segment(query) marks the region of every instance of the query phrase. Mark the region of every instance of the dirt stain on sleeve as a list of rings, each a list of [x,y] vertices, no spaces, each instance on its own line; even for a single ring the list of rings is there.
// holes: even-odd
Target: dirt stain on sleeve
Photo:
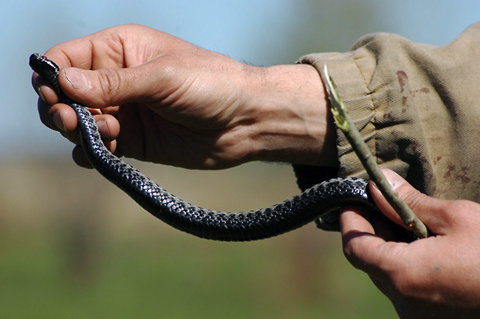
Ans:
[[[417,93],[421,93],[426,94],[430,93],[430,89],[426,87],[421,88],[413,91],[407,86],[409,81],[408,76],[406,72],[402,70],[398,70],[396,73],[398,82],[400,87],[400,91],[402,94],[402,106],[406,106],[410,97],[415,97]],[[406,108],[402,109],[402,113],[406,113]]]
[[[408,77],[405,71],[401,70],[399,70],[396,72],[398,81],[400,86],[401,92],[402,94],[404,91],[405,87],[407,80],[408,82]]]

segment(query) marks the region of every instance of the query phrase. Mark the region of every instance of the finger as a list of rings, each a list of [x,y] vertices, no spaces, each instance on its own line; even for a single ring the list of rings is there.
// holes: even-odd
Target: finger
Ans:
[[[199,51],[198,47],[169,34],[144,26],[131,24],[108,28],[95,33],[59,44],[48,50],[45,55],[54,61],[60,68],[69,67],[76,67],[84,69],[116,68],[129,67],[142,64],[148,59],[153,56],[166,55],[177,55],[179,51],[183,53]]]
[[[80,145],[77,145],[73,148],[72,153],[72,158],[77,165],[84,168],[93,168],[93,167],[90,163],[82,148]]]
[[[340,222],[344,253],[347,259],[351,262],[353,266],[364,271],[377,274],[381,271],[381,267],[391,258],[385,253],[390,246],[392,244],[375,235],[373,227],[357,210],[347,209],[340,215]]]
[[[120,125],[118,121],[114,116],[107,114],[93,115],[99,132],[103,142],[107,146],[108,142],[114,141],[118,136],[120,132]],[[78,133],[74,128],[72,131],[73,124],[66,125],[70,130],[60,130],[61,134],[75,144],[80,144],[80,137]],[[55,120],[58,117],[62,117],[61,112],[57,112],[53,114],[55,123],[59,122],[63,123],[67,121],[62,119],[58,120]],[[75,122],[75,129],[77,125]]]
[[[132,102],[149,102],[155,98],[163,98],[157,95],[157,89],[161,81],[160,77],[161,72],[156,67],[154,72],[151,67],[142,66],[134,68],[87,70],[76,68],[66,68],[62,69],[59,75],[59,79],[60,85],[65,94],[74,100],[92,107],[109,107],[107,106],[126,104]]]
[[[39,96],[41,100],[51,105],[58,102],[58,98],[54,90],[50,85],[46,83],[40,75],[34,72],[31,79],[32,86]]]
[[[125,79],[121,78],[120,86],[116,80],[116,71],[111,72],[107,70],[116,70],[143,65],[154,57],[170,57],[176,61],[179,52],[198,52],[202,50],[197,47],[170,35],[144,26],[134,25],[125,25],[106,29],[93,34],[57,45],[46,52],[46,56],[57,64],[61,70],[72,67],[87,70],[106,70],[111,73],[104,76],[104,71],[98,74],[104,80],[90,82],[95,86],[99,81],[100,85],[97,89],[91,90],[92,94],[102,90],[104,93],[93,95],[98,98],[103,96],[106,100],[102,99],[98,102],[94,99],[84,95],[88,89],[77,89],[78,94],[74,93],[73,86],[69,85],[65,76],[61,72],[59,81],[62,89],[69,97],[93,107],[98,107],[110,105],[118,105],[122,103],[107,102],[114,94],[102,94],[110,91],[117,93],[127,92],[132,101],[131,93],[124,89],[131,84],[139,84],[136,77],[129,76]],[[145,81],[149,81],[150,75],[142,72]],[[159,68],[164,74],[169,73],[168,68]],[[70,82],[74,83],[74,77],[72,73]],[[140,96],[146,95],[144,91],[139,92]],[[155,83],[154,78],[149,83]],[[138,90],[130,90],[135,93]],[[113,100],[123,100],[119,98]]]
[[[60,69],[71,66],[86,67],[90,67],[91,65],[86,58],[87,56],[92,57],[92,53],[91,52],[93,49],[92,45],[88,43],[87,38],[82,38],[82,40],[76,39],[54,47],[46,52],[45,55],[46,56],[57,64]],[[40,75],[34,72],[32,75],[32,86],[39,95],[42,100],[48,104],[52,105],[58,102],[58,97],[52,87],[44,81]],[[86,42],[87,43],[77,43],[80,42]]]
[[[41,120],[47,127],[60,132],[66,138],[75,144],[80,144],[78,133],[76,130],[77,126],[77,117],[75,111],[67,105],[59,103],[52,106],[48,105],[39,98],[38,105],[38,110]],[[100,134],[104,143],[114,141],[118,136],[120,132],[120,123],[113,115],[107,114],[99,114],[94,116]],[[115,151],[114,147],[111,151]]]
[[[109,142],[115,140],[118,136],[120,132],[120,124],[118,120],[113,116],[109,114],[100,114],[94,116],[98,129],[104,143]]]
[[[58,103],[51,106],[46,103],[41,99],[39,99],[37,107],[40,118],[43,124],[52,129],[66,133],[72,132],[76,129],[77,125],[77,117],[75,111],[71,107],[67,105],[62,103]]]
[[[420,192],[413,187],[404,179],[396,173],[390,170],[383,170],[384,174],[395,190],[405,202],[413,211],[426,225],[430,230],[436,234],[444,234],[449,225],[450,217],[448,211],[449,201],[434,198],[426,195]],[[383,196],[378,188],[372,183],[370,186],[370,190],[375,203],[379,208],[388,218],[401,225],[404,226],[403,222],[399,216]]]
[[[46,52],[45,55],[57,64],[60,70],[69,67],[75,67],[88,70],[92,69],[109,68],[115,69],[120,68],[125,64],[124,58],[123,42],[120,36],[113,31],[117,28],[111,28],[112,32],[99,32],[80,38],[76,39],[57,45]],[[46,85],[38,74],[34,73],[32,77],[32,84],[43,100],[50,104],[55,104],[58,100],[53,89]]]
[[[144,40],[159,32],[149,28],[131,25],[109,28],[87,36],[76,39],[57,45],[46,52],[45,55],[56,63],[60,69],[59,80],[60,86],[66,95],[74,100],[93,107],[98,107],[116,105],[121,103],[103,103],[99,102],[95,99],[83,96],[84,93],[95,93],[101,91],[109,91],[110,86],[114,91],[118,83],[115,77],[117,71],[111,71],[142,64],[145,58],[145,51],[136,52],[138,45],[143,50],[149,50],[149,46],[152,41]],[[102,71],[99,73],[100,81],[92,80],[91,84],[95,86],[100,83],[99,90],[96,89],[88,90],[88,83],[82,83],[82,80],[89,79],[90,77],[75,76],[75,70],[107,70],[108,75],[104,76]],[[65,69],[74,68],[69,77],[65,77]],[[135,45],[125,48],[124,46],[133,41]],[[141,45],[144,41],[148,41],[147,48]],[[118,89],[123,92],[124,87],[120,86]],[[161,39],[167,40],[168,37],[164,36]],[[168,43],[162,43],[168,47]],[[140,34],[140,39],[137,38]]]
[[[76,145],[72,151],[72,157],[75,163],[80,166],[86,168],[93,168],[93,166],[88,159],[88,158],[80,145]],[[110,152],[115,153],[117,146],[116,140],[112,140],[114,141],[109,141],[104,143],[106,147]]]
[[[105,32],[102,31],[68,41],[57,45],[48,50],[45,55],[57,64],[60,69],[67,67],[76,67],[84,69],[91,69],[111,67],[122,67],[123,63],[123,45],[121,37],[113,32]]]

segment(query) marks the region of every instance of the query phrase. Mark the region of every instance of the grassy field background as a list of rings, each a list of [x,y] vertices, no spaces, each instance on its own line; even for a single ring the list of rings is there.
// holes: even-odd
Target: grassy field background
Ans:
[[[68,160],[36,160],[3,161],[0,170],[2,189],[0,196],[0,306],[2,318],[285,318],[383,318],[395,317],[393,308],[387,299],[377,291],[366,275],[350,266],[342,254],[339,234],[319,231],[312,225],[272,239],[248,243],[225,243],[203,240],[173,229],[152,217],[116,188],[101,178],[96,172],[79,168]],[[135,162],[146,173],[169,190],[189,201],[206,207],[231,211],[262,207],[284,199],[297,192],[294,175],[288,165],[253,163],[229,170],[205,172],[187,170],[156,165],[145,166]]]

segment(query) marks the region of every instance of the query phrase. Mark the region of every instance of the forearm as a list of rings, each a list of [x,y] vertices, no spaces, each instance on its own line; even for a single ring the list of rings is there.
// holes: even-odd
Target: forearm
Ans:
[[[311,65],[282,65],[256,69],[262,79],[259,85],[250,88],[254,96],[255,124],[250,126],[251,134],[251,159],[258,160],[277,161],[324,166],[336,166],[335,128],[329,114],[326,94],[321,80],[316,70]]]

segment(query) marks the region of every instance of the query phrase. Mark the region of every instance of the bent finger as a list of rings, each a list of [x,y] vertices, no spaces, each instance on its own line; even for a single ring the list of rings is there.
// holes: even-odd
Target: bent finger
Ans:
[[[108,114],[100,114],[94,116],[98,129],[104,143],[109,142],[115,140],[118,136],[120,132],[120,124],[118,120],[112,115]]]
[[[47,104],[41,98],[38,101],[37,107],[40,119],[44,125],[54,130],[60,131],[65,133],[69,133],[75,131],[77,124],[77,117],[75,111],[69,106],[63,103],[59,103],[52,105]]]
[[[387,242],[383,239],[375,235],[373,227],[358,211],[351,209],[346,209],[340,216],[340,221],[342,238],[344,254],[353,266],[370,274],[377,276],[384,272],[385,264],[392,260],[388,250],[394,245],[402,245],[401,243]]]
[[[77,145],[73,148],[72,153],[72,158],[75,163],[76,164],[81,167],[90,169],[93,168],[93,167],[88,159],[81,146]]]
[[[88,158],[84,151],[80,145],[76,145],[72,151],[72,158],[77,165],[81,167],[88,168],[94,168],[93,166],[88,159]],[[116,140],[112,140],[114,141],[109,141],[104,143],[106,148],[111,152],[113,153],[117,150],[117,145]]]

